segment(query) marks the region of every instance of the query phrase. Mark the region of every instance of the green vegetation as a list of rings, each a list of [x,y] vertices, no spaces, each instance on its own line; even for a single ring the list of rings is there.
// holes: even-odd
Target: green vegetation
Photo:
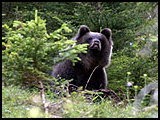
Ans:
[[[39,92],[34,89],[34,91],[28,90],[23,90],[18,87],[10,86],[6,87],[2,87],[2,118],[32,118],[36,117],[41,118],[47,117],[60,118],[75,118],[79,117],[84,118],[130,118],[136,118],[157,117],[157,108],[152,109],[149,111],[140,112],[131,105],[125,106],[127,107],[118,106],[116,107],[112,106],[111,102],[107,100],[103,99],[102,100],[101,102],[96,102],[96,103],[91,101],[87,102],[83,95],[80,93],[74,93],[66,97],[54,99],[55,100],[47,98],[47,102],[51,104],[52,104],[50,111],[48,115],[45,115],[42,104],[42,101],[40,97]]]
[[[158,2],[44,2],[2,2],[2,118],[17,118],[22,117],[26,118],[35,117],[72,118],[70,117],[107,118],[137,118],[158,117],[158,97],[157,86],[151,86],[151,88],[145,88],[148,84],[156,82],[158,79],[158,8]],[[112,58],[110,66],[106,68],[108,79],[108,88],[116,92],[123,101],[114,105],[111,99],[101,97],[99,93],[78,90],[78,92],[68,93],[68,90],[64,89],[66,84],[69,84],[64,79],[58,81],[48,74],[52,69],[53,65],[67,59],[72,60],[73,64],[81,58],[77,58],[77,53],[86,52],[87,45],[75,45],[73,44],[77,41],[69,40],[76,35],[78,27],[83,24],[87,25],[93,31],[97,32],[106,27],[110,28],[113,33],[113,42],[114,42]],[[145,90],[147,94],[143,101],[140,101],[142,105],[140,109],[136,108],[133,103],[141,90]],[[54,85],[50,86],[49,84],[53,79],[56,81]],[[62,94],[55,94],[54,90],[59,90]],[[86,97],[86,93],[91,95],[87,96]],[[153,100],[151,105],[150,99]],[[68,46],[73,46],[72,49]],[[154,88],[150,91],[147,91],[152,88]]]
[[[28,116],[28,112],[27,112],[30,107],[32,107],[26,102],[29,100],[33,93],[32,94],[26,90],[22,90],[17,87],[12,86],[6,87],[2,86],[2,118],[9,118],[20,117],[24,117]]]
[[[7,79],[5,82],[7,84],[16,82],[17,83],[26,83],[31,86],[36,86],[41,81],[51,79],[47,73],[48,71],[52,71],[52,67],[57,63],[68,59],[72,61],[73,63],[80,59],[81,58],[77,57],[77,53],[84,52],[86,52],[86,44],[81,45],[77,45],[73,47],[70,49],[65,49],[68,47],[74,44],[76,41],[71,40],[67,40],[67,37],[63,36],[64,32],[71,32],[71,31],[67,26],[67,24],[63,24],[60,28],[52,33],[48,34],[47,33],[46,27],[45,20],[43,20],[39,17],[37,17],[37,12],[36,10],[35,16],[35,20],[28,21],[25,23],[18,21],[14,21],[13,24],[13,28],[10,28],[5,24],[2,26],[8,30],[7,34],[3,39],[7,40],[7,43],[3,42],[2,43],[7,48],[1,53],[4,55],[3,60],[4,65],[3,74]]]

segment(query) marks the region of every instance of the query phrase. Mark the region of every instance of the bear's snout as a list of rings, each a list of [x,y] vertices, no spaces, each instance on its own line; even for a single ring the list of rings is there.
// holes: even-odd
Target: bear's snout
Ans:
[[[99,44],[100,42],[100,40],[98,39],[93,39],[93,41],[95,44]]]
[[[93,39],[91,42],[90,47],[88,48],[95,50],[101,51],[101,43],[99,39]]]

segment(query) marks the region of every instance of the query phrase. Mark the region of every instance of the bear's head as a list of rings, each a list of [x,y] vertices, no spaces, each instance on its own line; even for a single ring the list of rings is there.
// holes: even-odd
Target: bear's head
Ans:
[[[91,32],[89,28],[87,26],[83,25],[81,25],[79,29],[78,33],[75,39],[77,40],[77,44],[82,44],[87,43],[89,44],[88,49],[88,50],[87,54],[82,54],[81,53],[80,58],[81,56],[83,63],[84,61],[86,66],[86,60],[90,65],[88,66],[93,66],[93,63],[95,66],[97,62],[98,65],[101,65],[102,67],[109,64],[110,62],[112,50],[112,44],[113,46],[112,37],[112,33],[110,29],[108,28],[104,28],[100,33],[96,32]]]
[[[95,51],[99,52],[97,51],[101,52],[99,51],[107,52],[106,48],[107,49],[109,49],[112,44],[113,44],[111,39],[112,33],[110,29],[109,28],[105,28],[100,32],[102,33],[92,32],[91,32],[89,28],[87,26],[83,25],[81,26],[80,26],[76,39],[77,40],[77,44],[79,44],[88,43],[89,45],[88,49],[90,50],[88,51],[92,51],[97,52]]]

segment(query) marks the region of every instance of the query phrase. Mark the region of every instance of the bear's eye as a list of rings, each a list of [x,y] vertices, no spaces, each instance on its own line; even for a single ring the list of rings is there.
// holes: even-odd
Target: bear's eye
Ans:
[[[91,36],[89,39],[88,37],[88,41],[91,41],[92,40]]]

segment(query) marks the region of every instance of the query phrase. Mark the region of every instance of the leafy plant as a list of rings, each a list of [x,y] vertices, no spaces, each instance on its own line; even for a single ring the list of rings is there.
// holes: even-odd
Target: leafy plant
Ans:
[[[57,30],[52,33],[47,34],[46,25],[46,21],[37,16],[37,10],[35,13],[35,20],[27,21],[26,22],[14,21],[13,26],[13,28],[11,28],[5,24],[4,23],[3,27],[8,30],[5,37],[2,38],[8,43],[2,43],[6,48],[3,52],[2,50],[3,58],[3,63],[4,67],[3,71],[3,75],[6,79],[5,78],[5,83],[8,84],[16,83],[18,84],[23,83],[27,83],[31,86],[36,85],[36,87],[39,83],[39,81],[50,80],[51,78],[48,73],[53,70],[52,69],[53,65],[62,61],[66,60],[70,60],[74,63],[81,59],[77,56],[77,53],[83,52],[87,52],[86,51],[87,44],[78,45],[74,45],[76,41],[72,40],[68,40],[64,33],[72,33],[71,29],[68,28],[66,23],[65,23]],[[74,47],[69,47],[72,46]]]

